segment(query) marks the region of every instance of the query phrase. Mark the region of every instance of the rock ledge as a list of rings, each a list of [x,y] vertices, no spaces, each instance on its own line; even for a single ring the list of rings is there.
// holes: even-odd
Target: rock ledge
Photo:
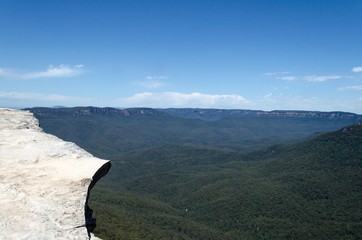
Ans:
[[[0,109],[0,239],[87,239],[91,236],[89,232],[94,226],[94,221],[91,217],[91,211],[87,205],[90,190],[99,179],[106,174],[111,166],[109,161],[96,158],[73,143],[66,142],[52,135],[47,134],[42,131],[37,120],[31,112],[7,109]]]

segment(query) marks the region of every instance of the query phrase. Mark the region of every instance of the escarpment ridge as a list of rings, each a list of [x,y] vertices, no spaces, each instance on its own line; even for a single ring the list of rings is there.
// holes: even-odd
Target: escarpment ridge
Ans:
[[[0,109],[0,235],[0,239],[89,239],[90,233],[95,228],[95,221],[92,217],[92,212],[87,205],[90,190],[100,178],[106,174],[112,165],[109,161],[100,159],[93,156],[73,143],[64,141],[52,135],[44,133],[40,127],[37,119],[28,111],[5,109]]]

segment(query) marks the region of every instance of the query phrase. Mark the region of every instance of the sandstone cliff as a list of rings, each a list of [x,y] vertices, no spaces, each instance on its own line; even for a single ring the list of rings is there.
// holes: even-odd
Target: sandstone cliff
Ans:
[[[63,141],[55,136],[44,133],[40,127],[37,120],[30,112],[17,110],[0,109],[0,239],[88,239],[91,231],[94,227],[94,220],[91,216],[92,212],[87,205],[90,189],[95,185],[96,181],[107,173],[111,165],[109,161],[98,159],[72,143]]]

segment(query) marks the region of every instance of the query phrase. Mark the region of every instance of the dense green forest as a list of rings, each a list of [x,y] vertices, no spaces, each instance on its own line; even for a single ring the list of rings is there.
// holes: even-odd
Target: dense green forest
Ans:
[[[97,156],[109,158],[112,162],[112,170],[93,188],[89,203],[97,220],[96,235],[104,239],[362,239],[362,125],[343,126],[346,120],[326,119],[252,118],[248,119],[226,118],[215,121],[205,121],[198,119],[188,119],[162,114],[121,116],[115,115],[83,115],[65,114],[64,110],[59,114],[36,113],[42,127],[48,132],[75,142]],[[334,128],[339,130],[327,133],[320,133]]]
[[[354,126],[340,131],[319,136],[311,140],[296,144],[274,146],[264,150],[247,154],[237,154],[184,147],[171,146],[138,153],[120,163],[115,162],[112,171],[92,193],[92,202],[99,224],[96,232],[105,239],[362,239],[362,126]]]

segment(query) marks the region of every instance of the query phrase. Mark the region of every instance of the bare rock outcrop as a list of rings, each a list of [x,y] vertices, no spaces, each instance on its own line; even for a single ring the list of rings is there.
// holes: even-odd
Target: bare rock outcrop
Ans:
[[[5,109],[0,109],[0,239],[87,239],[91,236],[90,232],[94,227],[94,220],[91,216],[92,212],[87,205],[90,190],[99,179],[107,173],[111,165],[109,161],[96,158],[73,143],[66,142],[52,135],[47,134],[42,131],[37,120],[32,113],[25,111]]]

